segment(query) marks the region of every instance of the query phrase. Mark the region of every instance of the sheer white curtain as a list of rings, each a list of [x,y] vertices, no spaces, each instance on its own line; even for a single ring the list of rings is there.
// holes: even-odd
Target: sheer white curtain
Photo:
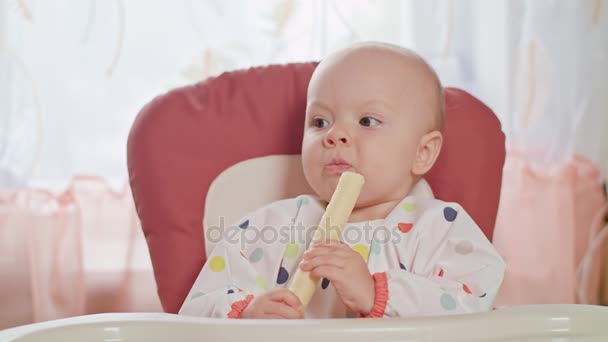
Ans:
[[[2,281],[2,301],[9,304],[0,309],[0,326],[6,326],[98,311],[160,310],[145,241],[139,228],[127,184],[126,159],[126,138],[135,115],[152,98],[175,87],[191,84],[224,71],[264,64],[317,60],[330,50],[357,40],[382,40],[396,43],[412,41],[413,31],[403,14],[412,15],[412,4],[398,1],[209,1],[135,1],[71,1],[1,0],[0,7],[0,233],[3,237],[0,244],[11,256],[0,263]]]
[[[361,1],[302,1],[266,0],[253,3],[248,1],[110,1],[68,1],[3,0],[0,54],[2,72],[1,87],[2,124],[0,130],[0,188],[9,189],[25,185],[64,188],[73,174],[94,174],[112,181],[115,186],[121,186],[126,176],[124,143],[134,116],[145,103],[155,96],[175,87],[193,83],[224,71],[271,63],[317,60],[333,49],[361,40],[378,40],[396,43],[416,49],[437,67],[444,82],[470,90],[487,102],[503,117],[507,116],[508,77],[505,32],[507,2],[503,0],[487,3],[483,1]]]
[[[601,150],[606,140],[604,136],[608,131],[608,104],[606,80],[608,76],[608,23],[606,19],[607,3],[603,0],[587,1],[550,1],[526,2],[521,16],[522,26],[514,56],[517,66],[513,97],[513,111],[512,140],[525,145],[546,148],[535,160],[539,166],[565,162],[574,154],[580,154],[605,167],[606,151]]]
[[[126,180],[126,137],[136,113],[154,97],[176,87],[191,84],[224,71],[264,64],[317,60],[333,49],[361,40],[378,40],[400,44],[417,50],[436,67],[445,85],[463,87],[487,103],[499,116],[511,144],[523,145],[541,154],[526,154],[525,160],[539,168],[550,168],[573,156],[586,156],[596,168],[606,164],[606,85],[607,0],[494,0],[427,1],[405,0],[266,0],[262,1],[178,0],[83,0],[0,0],[0,233],[4,237],[1,243],[14,257],[0,266],[1,279],[19,274],[25,285],[20,287],[30,314],[20,321],[48,319],[98,310],[159,310],[145,243],[137,224]],[[55,252],[72,245],[71,255],[83,257],[71,265],[79,272],[81,300],[68,305],[41,294],[51,291],[48,287],[40,288],[34,279],[53,271],[35,260],[53,260],[67,264],[66,255]],[[41,228],[45,233],[40,245],[55,246],[43,257],[24,247]],[[105,294],[119,289],[124,298],[109,306],[99,308]]]

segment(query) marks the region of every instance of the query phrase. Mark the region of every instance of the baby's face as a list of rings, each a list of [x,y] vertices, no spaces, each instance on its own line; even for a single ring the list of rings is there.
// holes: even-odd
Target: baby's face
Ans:
[[[429,118],[418,114],[420,101],[411,101],[413,97],[419,96],[420,91],[413,75],[395,70],[394,61],[380,59],[376,56],[364,54],[321,64],[312,79],[309,87],[302,152],[304,173],[309,184],[322,199],[329,201],[337,185],[341,173],[348,170],[362,174],[365,178],[365,185],[357,203],[358,208],[401,199],[409,192],[415,177],[412,170],[420,139],[429,130]]]

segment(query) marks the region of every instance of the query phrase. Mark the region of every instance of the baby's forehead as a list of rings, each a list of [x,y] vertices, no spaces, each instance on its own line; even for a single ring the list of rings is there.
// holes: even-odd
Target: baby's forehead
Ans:
[[[420,56],[409,50],[399,47],[380,45],[363,45],[365,46],[349,49],[345,49],[329,56],[320,63],[322,64],[326,63],[337,65],[341,64],[354,69],[372,69],[378,71],[383,71],[391,69],[395,71],[426,71],[428,65]]]
[[[438,101],[443,101],[441,95],[441,85],[431,67],[418,55],[405,49],[373,45],[360,48],[340,51],[323,60],[315,71],[309,85],[308,98],[309,106],[327,103],[331,105],[357,107],[361,108],[368,106],[390,108],[392,112],[406,112],[415,111],[423,117],[432,116],[440,106]]]
[[[410,57],[392,54],[377,53],[365,54],[361,53],[356,55],[333,59],[319,66],[312,78],[309,87],[309,95],[316,97],[331,94],[339,95],[345,93],[349,95],[360,97],[363,102],[376,98],[386,101],[391,100],[403,100],[405,96],[415,96],[420,93],[434,91],[429,87],[432,76],[407,59]]]
[[[376,82],[381,85],[388,83],[392,86],[399,84],[403,87],[416,82],[422,85],[434,78],[434,73],[425,61],[417,55],[401,49],[371,46],[338,52],[329,56],[322,61],[313,75],[313,79],[321,82],[325,81],[342,82]]]

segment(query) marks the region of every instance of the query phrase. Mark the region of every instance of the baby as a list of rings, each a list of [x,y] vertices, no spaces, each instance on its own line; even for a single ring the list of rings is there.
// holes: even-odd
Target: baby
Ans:
[[[353,317],[404,317],[476,312],[490,310],[503,278],[505,267],[503,260],[464,209],[454,203],[446,203],[425,194],[424,174],[431,169],[441,149],[444,114],[444,99],[440,81],[430,66],[413,52],[397,46],[377,43],[356,44],[331,54],[318,65],[309,84],[302,150],[302,161],[305,178],[317,196],[305,195],[272,203],[246,216],[238,225],[243,233],[236,237],[227,237],[218,243],[198,276],[179,313],[184,315],[237,318],[330,318]],[[365,183],[340,241],[328,241],[314,245],[307,251],[311,239],[300,239],[295,233],[301,227],[307,237],[316,228],[337,185],[341,174],[346,171],[356,172],[365,176]],[[304,308],[295,294],[287,288],[298,267],[321,280],[308,306]],[[268,227],[281,231],[286,228],[288,238],[270,242],[266,239],[246,240],[248,230]]]

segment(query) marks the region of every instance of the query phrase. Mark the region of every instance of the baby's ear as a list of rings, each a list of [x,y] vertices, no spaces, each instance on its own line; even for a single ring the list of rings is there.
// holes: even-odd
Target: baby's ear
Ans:
[[[433,166],[440,152],[443,140],[441,132],[435,130],[422,136],[419,142],[414,162],[412,167],[412,171],[416,176],[421,176],[427,173]]]

